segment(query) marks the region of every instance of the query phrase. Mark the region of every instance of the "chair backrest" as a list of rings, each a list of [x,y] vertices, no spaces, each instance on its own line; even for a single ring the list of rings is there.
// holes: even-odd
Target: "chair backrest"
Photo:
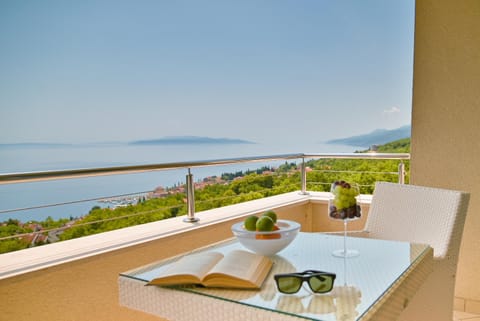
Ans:
[[[365,228],[369,234],[369,237],[383,239],[406,241],[417,243],[429,244],[434,250],[434,257],[440,259],[449,256],[458,256],[470,195],[470,193],[429,187],[381,182],[377,182],[375,188]]]

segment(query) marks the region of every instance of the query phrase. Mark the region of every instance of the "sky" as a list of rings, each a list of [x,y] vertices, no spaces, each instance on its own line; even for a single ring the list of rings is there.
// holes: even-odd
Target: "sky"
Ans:
[[[413,51],[414,0],[244,0],[240,1],[220,0],[151,0],[42,0],[0,0],[0,143],[41,142],[74,143],[153,139],[171,136],[199,136],[243,139],[263,143],[304,139],[318,141],[364,134],[379,128],[391,129],[410,124],[411,114]]]

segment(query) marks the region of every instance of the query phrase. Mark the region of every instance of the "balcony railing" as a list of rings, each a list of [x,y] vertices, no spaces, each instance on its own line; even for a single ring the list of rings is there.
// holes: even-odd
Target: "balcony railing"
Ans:
[[[307,195],[311,190],[326,190],[332,180],[320,182],[307,178],[309,173],[311,177],[318,173],[341,176],[358,173],[351,170],[339,170],[331,167],[316,169],[312,169],[307,166],[308,161],[320,159],[329,160],[398,160],[398,171],[384,172],[361,171],[360,174],[371,174],[392,175],[400,183],[404,183],[407,175],[404,161],[410,158],[410,154],[396,153],[328,153],[306,154],[301,153],[297,154],[290,154],[237,158],[196,161],[113,167],[33,172],[0,174],[0,184],[15,184],[67,179],[71,179],[112,175],[143,173],[149,172],[185,169],[186,174],[185,181],[186,215],[183,221],[192,223],[199,220],[195,213],[195,186],[192,171],[193,168],[251,163],[262,163],[274,161],[298,161],[299,180],[290,190],[299,190],[301,194]],[[90,201],[98,201],[103,199],[125,197],[144,194],[149,191],[144,191],[125,194],[78,200],[10,209],[0,210],[0,218],[8,213],[55,206],[60,206]],[[17,235],[0,237],[0,241],[23,236],[52,233],[60,229],[56,227],[49,229],[43,229],[39,231]],[[124,219],[140,213],[135,213],[113,218],[92,221],[81,224],[87,225],[98,224],[110,220]],[[166,210],[173,210],[174,206]],[[142,215],[149,214],[142,211]]]

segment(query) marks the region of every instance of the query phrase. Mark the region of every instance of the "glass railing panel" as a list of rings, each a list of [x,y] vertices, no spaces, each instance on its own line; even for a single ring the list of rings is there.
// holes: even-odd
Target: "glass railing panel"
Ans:
[[[310,160],[305,163],[307,167],[306,179],[307,189],[311,191],[330,191],[331,183],[338,180],[343,180],[358,183],[361,194],[372,194],[374,187],[376,181],[399,182],[409,183],[409,160],[383,159],[374,159],[370,160],[360,159],[336,159],[330,158],[328,159]]]
[[[185,183],[187,168],[165,170],[122,175],[86,177],[81,178],[9,184],[0,185],[0,223],[0,253],[31,247],[151,222],[187,214],[187,196]],[[279,161],[270,162],[224,165],[191,168],[191,172],[195,177],[195,208],[197,212],[243,202],[299,189],[300,183],[298,179],[293,185],[287,185],[282,177],[287,174],[275,172],[279,165]],[[275,182],[282,179],[282,186]]]

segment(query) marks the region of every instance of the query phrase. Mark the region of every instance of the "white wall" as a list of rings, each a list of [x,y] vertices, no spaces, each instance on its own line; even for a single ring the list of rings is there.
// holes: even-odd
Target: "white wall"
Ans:
[[[480,313],[480,118],[480,0],[416,0],[416,11],[413,101],[412,116],[411,183],[469,191],[472,195],[464,233],[456,284],[456,309]]]

